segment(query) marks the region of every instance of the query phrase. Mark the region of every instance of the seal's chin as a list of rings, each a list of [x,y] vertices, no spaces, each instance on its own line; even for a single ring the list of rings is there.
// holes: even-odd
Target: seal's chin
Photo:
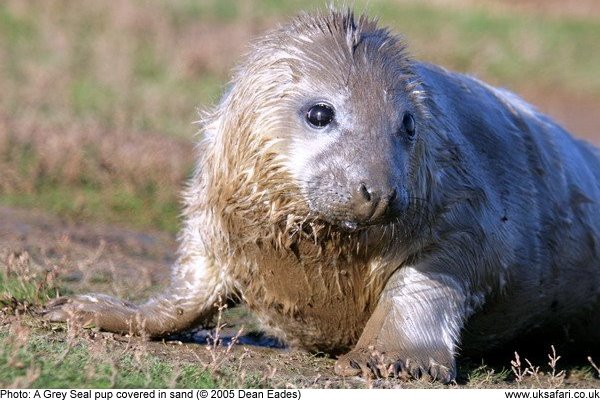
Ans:
[[[394,218],[386,218],[380,219],[373,221],[363,222],[359,222],[351,220],[344,220],[336,222],[336,226],[342,231],[351,233],[375,227],[380,227],[391,224],[392,224],[399,219],[396,217]]]
[[[374,227],[380,227],[394,223],[399,220],[399,214],[395,213],[390,213],[379,218],[370,220],[361,220],[357,218],[347,217],[341,217],[333,218],[330,216],[320,215],[318,219],[324,222],[336,230],[346,233],[352,233],[367,230]]]

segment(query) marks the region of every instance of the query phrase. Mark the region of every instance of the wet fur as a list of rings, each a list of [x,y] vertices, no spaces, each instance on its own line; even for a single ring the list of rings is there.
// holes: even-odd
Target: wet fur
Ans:
[[[59,321],[74,316],[109,330],[140,332],[158,336],[191,327],[210,318],[219,295],[246,302],[273,332],[291,344],[336,355],[351,350],[337,362],[336,372],[347,375],[374,369],[372,359],[375,350],[395,372],[406,371],[416,377],[426,373],[447,382],[455,376],[454,358],[458,351],[480,353],[536,328],[559,321],[577,326],[576,338],[598,343],[600,330],[582,325],[582,312],[591,323],[600,322],[600,265],[598,242],[600,226],[600,163],[597,150],[575,139],[554,122],[511,93],[491,87],[475,79],[409,59],[402,41],[363,16],[356,21],[351,13],[333,11],[322,15],[304,15],[256,41],[219,105],[204,116],[196,171],[185,192],[185,207],[179,259],[173,270],[172,285],[163,293],[140,307],[96,294],[59,300],[48,306],[48,318]],[[420,132],[402,160],[380,139],[362,137],[366,153],[344,155],[348,145],[335,150],[355,163],[370,162],[370,154],[399,161],[392,172],[402,178],[407,201],[405,212],[391,223],[347,232],[313,211],[340,191],[330,182],[344,182],[344,168],[327,161],[336,141],[325,139],[312,147],[292,135],[298,95],[320,90],[319,81],[339,82],[366,109],[365,120],[391,128],[399,100],[415,114]],[[334,209],[332,218],[345,218],[349,210]],[[376,100],[365,95],[379,90],[385,98]],[[326,165],[317,180],[310,174]]]

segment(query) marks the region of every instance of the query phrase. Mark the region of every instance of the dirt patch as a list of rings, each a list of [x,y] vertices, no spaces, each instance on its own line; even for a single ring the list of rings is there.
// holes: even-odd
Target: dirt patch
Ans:
[[[21,253],[26,251],[37,264],[56,271],[67,293],[90,291],[103,291],[135,300],[148,293],[150,289],[167,281],[169,274],[169,266],[174,258],[176,246],[173,236],[161,233],[143,233],[97,224],[89,225],[68,223],[56,217],[34,210],[23,210],[4,207],[0,207],[0,249],[3,253],[14,252]]]

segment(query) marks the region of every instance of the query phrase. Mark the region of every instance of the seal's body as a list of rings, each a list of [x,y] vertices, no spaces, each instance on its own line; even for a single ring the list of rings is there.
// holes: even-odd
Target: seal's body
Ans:
[[[425,374],[444,381],[454,379],[456,349],[477,352],[513,339],[538,327],[556,324],[573,325],[582,337],[593,343],[600,339],[600,211],[600,161],[596,149],[571,137],[566,131],[511,93],[488,86],[478,80],[408,59],[401,41],[364,17],[356,21],[351,13],[332,12],[326,15],[302,17],[259,40],[233,80],[231,89],[212,113],[206,116],[197,169],[186,192],[185,224],[171,288],[140,307],[102,295],[88,295],[54,301],[46,313],[51,320],[64,320],[71,315],[112,331],[143,331],[156,337],[194,326],[212,315],[219,295],[241,299],[281,338],[308,349],[342,355],[336,365],[336,372],[346,376],[366,369]]]

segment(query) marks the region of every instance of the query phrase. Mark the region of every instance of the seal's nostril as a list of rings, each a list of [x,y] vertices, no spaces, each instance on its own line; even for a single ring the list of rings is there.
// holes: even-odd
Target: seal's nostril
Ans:
[[[360,192],[364,199],[365,200],[369,203],[372,199],[371,193],[369,191],[364,184],[365,183],[361,183],[360,188]]]
[[[357,188],[350,199],[348,204],[351,209],[352,216],[354,221],[360,223],[372,223],[377,221],[381,221],[392,211],[396,209],[395,202],[398,197],[398,193],[396,189],[384,187],[383,191],[380,184],[373,187],[369,187],[364,183],[359,183]],[[345,224],[345,228],[349,230],[347,224]]]

